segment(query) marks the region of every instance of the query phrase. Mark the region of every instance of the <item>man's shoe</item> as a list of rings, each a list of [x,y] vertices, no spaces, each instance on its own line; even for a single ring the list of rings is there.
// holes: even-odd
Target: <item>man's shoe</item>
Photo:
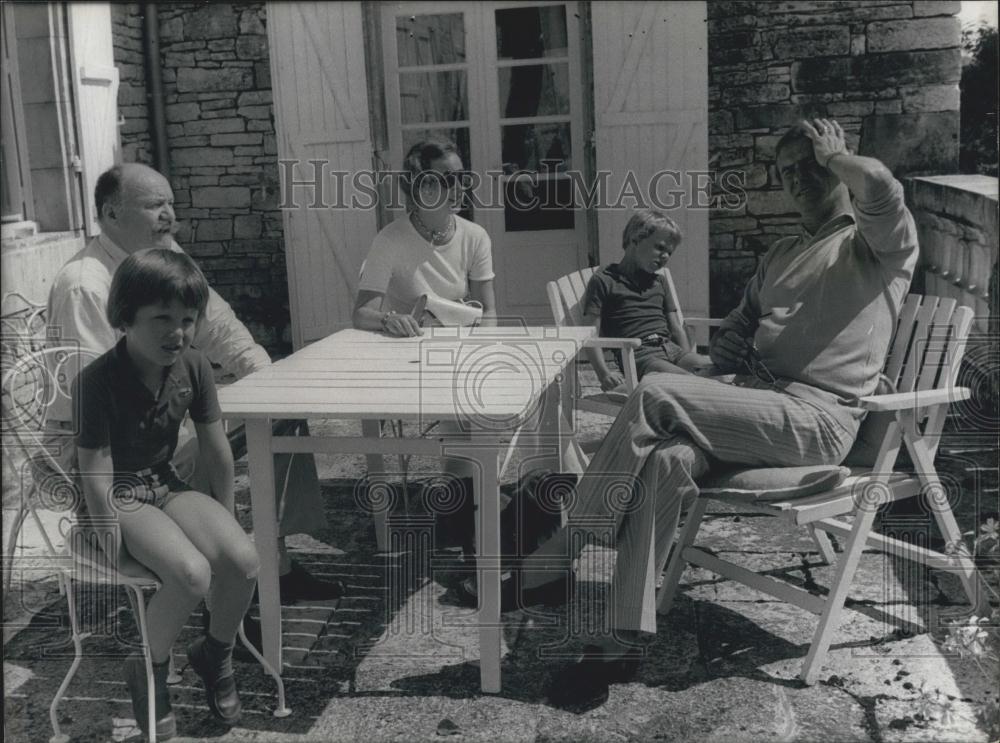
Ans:
[[[262,632],[260,622],[247,613],[244,617],[242,624],[245,636],[250,643],[259,653],[263,654],[262,645]],[[232,657],[235,661],[253,663],[258,661],[239,640],[234,646]],[[202,624],[205,635],[209,634],[210,620],[210,612],[206,607],[202,613]]]
[[[521,589],[518,596],[516,572],[501,579],[500,594],[501,614],[540,604],[553,607],[566,604],[571,594],[573,576],[563,577],[535,587]],[[457,588],[460,604],[474,608],[478,607],[477,576],[473,575],[461,581]]]
[[[123,662],[125,681],[131,697],[133,711],[138,727],[148,736],[148,708],[147,679],[144,657],[140,654],[132,654]],[[176,718],[171,705],[166,680],[169,670],[169,661],[161,664],[153,664],[154,692],[154,713],[156,736],[158,740],[169,740],[176,736]]]
[[[327,581],[321,580],[313,576],[297,562],[292,559],[290,571],[279,577],[280,594],[282,603],[288,605],[300,600],[311,601],[323,601],[339,599],[345,595],[346,587],[343,582],[339,580]]]
[[[187,656],[191,666],[200,677],[205,687],[207,704],[214,716],[226,725],[232,726],[240,719],[242,707],[235,684],[231,661],[232,647],[218,642],[208,635],[204,635],[187,647]]]
[[[608,699],[610,683],[632,680],[637,673],[643,649],[636,647],[630,648],[622,655],[608,658],[602,648],[595,646],[584,647],[582,658],[568,665],[552,677],[547,689],[547,697],[554,706],[579,713],[585,712],[600,706]]]

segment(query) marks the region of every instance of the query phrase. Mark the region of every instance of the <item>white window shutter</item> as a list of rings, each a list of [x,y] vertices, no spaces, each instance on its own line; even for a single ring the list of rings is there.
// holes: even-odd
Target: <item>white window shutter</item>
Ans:
[[[77,116],[78,154],[81,172],[86,235],[91,236],[99,233],[93,193],[98,176],[120,159],[117,99],[119,78],[117,69],[114,65],[110,5],[106,3],[68,3],[70,43]]]

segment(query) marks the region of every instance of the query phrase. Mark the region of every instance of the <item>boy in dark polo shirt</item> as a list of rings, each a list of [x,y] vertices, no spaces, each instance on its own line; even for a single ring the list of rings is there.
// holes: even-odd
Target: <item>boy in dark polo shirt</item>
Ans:
[[[625,254],[621,262],[610,264],[596,271],[588,283],[584,303],[584,317],[594,322],[601,337],[638,338],[644,343],[635,353],[636,369],[639,379],[649,372],[694,373],[711,365],[709,358],[693,352],[678,318],[678,313],[664,277],[658,272],[665,266],[682,239],[682,234],[675,222],[663,213],[649,209],[640,209],[632,216],[624,229],[622,241]],[[588,349],[589,357],[604,391],[612,390],[624,382],[622,375],[608,368],[601,349]],[[621,356],[616,350],[615,354],[620,366]]]
[[[242,711],[233,676],[231,654],[237,629],[251,599],[259,565],[254,546],[235,519],[233,459],[223,428],[210,363],[190,345],[210,293],[204,276],[188,255],[163,248],[131,254],[116,271],[111,285],[107,313],[110,324],[125,334],[118,344],[85,368],[72,384],[80,475],[87,513],[97,523],[114,523],[115,559],[121,559],[123,550],[158,576],[161,586],[148,603],[146,617],[155,692],[154,716],[157,738],[167,740],[177,733],[166,682],[171,647],[193,608],[209,592],[212,611],[209,632],[187,648],[190,662],[205,684],[209,708],[223,723],[234,724]],[[188,412],[196,426],[200,456],[209,464],[212,497],[194,490],[178,478],[170,463],[177,444],[179,426]],[[137,652],[124,661],[124,672],[138,726],[148,734],[147,684],[143,656]]]

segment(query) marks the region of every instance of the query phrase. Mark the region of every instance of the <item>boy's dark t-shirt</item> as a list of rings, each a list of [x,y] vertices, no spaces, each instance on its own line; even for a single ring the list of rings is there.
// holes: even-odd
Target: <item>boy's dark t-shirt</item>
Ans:
[[[642,338],[654,334],[670,339],[672,334],[667,321],[667,313],[676,311],[664,277],[660,274],[641,273],[635,278],[626,275],[617,263],[612,263],[596,271],[591,278],[586,289],[583,314],[601,317],[600,334],[605,337],[630,338]]]
[[[115,473],[133,473],[146,469],[156,469],[169,464],[177,444],[179,428],[187,412],[195,423],[213,423],[221,418],[211,365],[198,350],[188,349],[168,369],[158,398],[144,385],[126,349],[124,336],[115,346],[86,367],[75,380],[72,387],[74,424],[77,447],[97,449],[110,445]]]

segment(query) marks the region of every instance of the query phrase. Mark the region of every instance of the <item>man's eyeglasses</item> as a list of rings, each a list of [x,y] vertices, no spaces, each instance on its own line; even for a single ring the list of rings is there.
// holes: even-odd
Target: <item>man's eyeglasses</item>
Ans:
[[[417,175],[417,185],[422,186],[425,184],[433,183],[443,189],[449,189],[459,188],[462,190],[466,190],[471,187],[471,177],[469,173],[463,172],[450,171],[442,173],[435,171],[425,171]]]

